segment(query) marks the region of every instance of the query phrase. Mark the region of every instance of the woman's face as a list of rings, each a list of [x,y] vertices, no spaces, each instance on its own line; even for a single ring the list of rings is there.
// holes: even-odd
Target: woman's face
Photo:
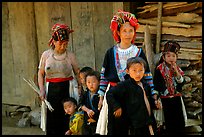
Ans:
[[[133,64],[129,67],[130,68],[126,70],[127,74],[129,74],[131,78],[132,78],[137,82],[139,82],[143,77],[145,72],[144,65],[139,63],[135,63],[137,64]]]
[[[118,35],[120,36],[121,42],[127,43],[131,43],[132,40],[134,36],[135,32],[135,30],[133,26],[131,26],[129,22],[124,23],[121,27],[119,32],[118,30]]]
[[[62,42],[58,41],[54,41],[55,49],[54,49],[57,53],[61,54],[65,52],[68,44],[68,41],[60,41]]]
[[[177,57],[177,55],[173,52],[168,52],[164,54],[163,58],[166,63],[170,65],[173,63],[176,63]]]

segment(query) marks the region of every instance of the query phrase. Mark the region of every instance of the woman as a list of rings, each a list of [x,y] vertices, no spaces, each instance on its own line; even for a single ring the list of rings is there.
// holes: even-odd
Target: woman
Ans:
[[[98,93],[101,95],[98,107],[101,108],[102,104],[103,104],[102,110],[101,110],[98,122],[96,133],[101,134],[116,134],[120,135],[120,133],[124,133],[123,129],[125,129],[119,125],[123,125],[122,120],[122,118],[118,119],[114,119],[113,115],[112,114],[112,108],[108,108],[108,131],[107,132],[106,127],[107,121],[105,117],[107,113],[106,99],[104,99],[104,96],[108,89],[107,87],[111,87],[115,86],[118,82],[123,81],[129,77],[125,72],[127,59],[131,57],[138,56],[142,58],[146,61],[147,65],[147,67],[145,70],[144,78],[150,86],[151,88],[151,95],[154,96],[154,99],[157,99],[157,93],[158,92],[154,91],[153,84],[152,74],[151,74],[147,60],[145,55],[142,49],[137,47],[138,46],[134,45],[134,41],[136,37],[136,31],[138,27],[138,21],[133,13],[126,12],[119,10],[116,14],[111,21],[111,23],[110,28],[113,33],[113,37],[117,44],[107,50],[102,67],[101,72],[101,76],[100,85]],[[109,124],[110,122],[111,123],[113,122],[116,124]],[[110,125],[114,125],[115,126],[110,126]]]
[[[70,124],[65,123],[69,120],[69,116],[65,115],[62,103],[60,102],[65,98],[71,97],[69,91],[71,86],[69,81],[73,80],[73,71],[76,76],[77,80],[78,80],[78,66],[77,61],[74,54],[68,51],[67,52],[67,47],[69,40],[69,34],[74,31],[70,29],[67,25],[63,24],[55,24],[52,28],[53,33],[51,38],[49,41],[49,45],[51,48],[43,52],[42,56],[41,57],[39,65],[38,78],[38,82],[41,94],[40,96],[41,100],[47,99],[47,100],[51,105],[54,109],[54,111],[52,112],[48,110],[47,112],[46,127],[46,134],[48,135],[53,134],[64,135],[66,131],[70,128],[66,126]],[[79,86],[80,88],[82,84],[78,81]]]

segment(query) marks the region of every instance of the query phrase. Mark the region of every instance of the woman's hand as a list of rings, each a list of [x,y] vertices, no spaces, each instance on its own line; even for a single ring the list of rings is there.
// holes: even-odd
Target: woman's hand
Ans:
[[[120,117],[122,113],[122,108],[118,108],[115,112],[114,110],[114,113],[113,113],[115,117]]]
[[[44,101],[45,97],[45,91],[41,91],[39,97],[41,100],[42,101]]]
[[[98,105],[98,110],[101,110],[103,102],[103,96],[100,96],[100,99]]]

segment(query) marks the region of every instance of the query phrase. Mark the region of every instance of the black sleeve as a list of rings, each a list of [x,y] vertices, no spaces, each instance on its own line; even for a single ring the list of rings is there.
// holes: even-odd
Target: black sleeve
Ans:
[[[162,92],[163,94],[164,92],[167,88],[166,89],[165,81],[159,69],[155,69],[154,78],[153,77],[154,85],[154,89],[158,91],[159,93],[160,96]]]
[[[113,112],[114,111],[121,107],[120,100],[124,98],[125,90],[125,89],[121,83],[118,83],[118,85],[114,87],[110,87],[112,88],[107,92],[106,97],[108,106],[109,105],[113,108]]]

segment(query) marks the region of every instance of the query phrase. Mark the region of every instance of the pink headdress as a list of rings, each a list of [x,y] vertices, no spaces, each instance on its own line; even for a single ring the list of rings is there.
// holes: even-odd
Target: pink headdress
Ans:
[[[134,27],[136,31],[138,29],[139,25],[138,21],[135,16],[135,15],[129,12],[121,11],[123,10],[118,10],[118,11],[111,21],[111,23],[110,28],[113,33],[113,37],[118,44],[121,41],[120,38],[117,33],[118,29],[118,27],[122,27],[120,26],[126,22],[130,22],[130,25]],[[131,44],[132,42],[133,44],[136,37],[136,32],[135,30],[135,34],[132,41],[131,40]]]

